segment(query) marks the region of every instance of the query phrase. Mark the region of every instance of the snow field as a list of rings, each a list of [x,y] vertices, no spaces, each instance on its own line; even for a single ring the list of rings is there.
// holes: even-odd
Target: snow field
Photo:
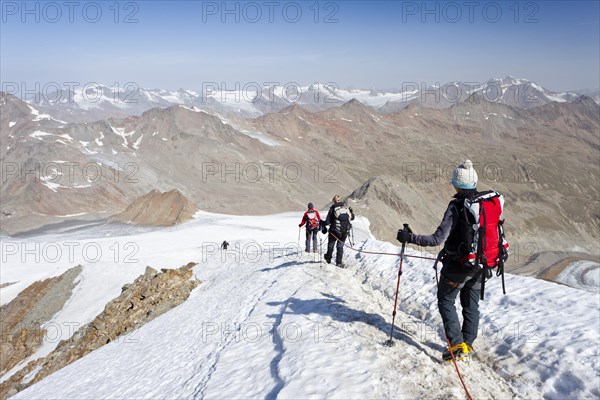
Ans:
[[[138,251],[127,263],[110,253],[92,265],[80,257],[75,264],[63,259],[54,263],[23,264],[19,258],[9,258],[2,268],[2,283],[20,281],[1,290],[3,304],[33,281],[59,274],[79,262],[85,267],[70,301],[52,320],[87,323],[104,308],[104,304],[119,294],[121,286],[134,280],[149,265],[155,268],[175,268],[192,261],[198,262],[193,274],[202,281],[187,301],[123,339],[107,345],[20,393],[14,398],[271,398],[466,398],[453,367],[439,362],[444,347],[431,261],[408,258],[404,260],[393,348],[382,346],[389,334],[398,267],[398,257],[360,254],[346,248],[344,259],[347,270],[318,262],[318,255],[297,253],[297,225],[301,212],[261,217],[235,217],[199,212],[196,220],[177,227],[127,235],[127,226],[119,237],[79,240],[82,245],[92,241],[107,249],[114,244],[136,243]],[[481,306],[480,338],[474,343],[478,354],[472,362],[459,364],[473,398],[598,398],[600,320],[597,294],[527,277],[506,275],[507,296],[502,295],[499,278],[492,279],[486,287],[486,297]],[[359,217],[355,222],[356,246],[373,251],[400,252],[398,246],[374,240],[368,230],[368,221]],[[26,241],[73,241],[81,232],[30,238]],[[223,254],[217,248],[225,238],[233,247]]]

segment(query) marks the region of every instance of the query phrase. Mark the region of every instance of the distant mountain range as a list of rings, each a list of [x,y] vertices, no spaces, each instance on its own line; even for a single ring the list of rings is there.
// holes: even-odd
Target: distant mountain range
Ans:
[[[101,119],[93,122],[69,123],[5,93],[0,97],[0,127],[2,174],[0,222],[3,234],[12,234],[71,219],[99,220],[124,211],[133,200],[154,190],[167,191],[177,189],[200,210],[251,215],[303,209],[309,201],[324,207],[335,193],[355,200],[355,211],[370,218],[372,231],[380,238],[394,240],[394,232],[401,223],[410,223],[418,233],[433,232],[452,193],[448,175],[455,163],[471,157],[480,175],[480,189],[495,188],[505,195],[507,202],[507,230],[521,257],[545,250],[582,251],[597,254],[600,222],[598,152],[600,148],[600,106],[586,95],[564,102],[553,101],[537,107],[521,108],[489,100],[478,90],[461,102],[446,108],[431,108],[411,103],[397,112],[381,112],[354,99],[318,112],[297,104],[252,118],[231,114],[203,111],[194,106],[179,105],[153,108],[137,116]]]
[[[462,102],[476,92],[489,101],[524,108],[532,108],[554,102],[571,102],[584,93],[600,104],[600,92],[588,90],[584,92],[553,92],[532,81],[508,76],[501,79],[491,79],[483,83],[453,82],[443,85],[438,84],[429,86],[423,83],[404,83],[400,89],[379,90],[375,89],[341,89],[335,83],[300,86],[292,83],[285,86],[261,86],[257,84],[240,85],[229,90],[216,84],[206,84],[204,90],[190,90],[180,89],[176,91],[140,88],[133,84],[111,87],[96,84],[77,87],[73,90],[64,89],[41,95],[29,94],[24,100],[41,111],[66,122],[90,122],[106,118],[139,115],[152,108],[181,105],[227,116],[255,117],[272,112],[277,112],[292,105],[299,105],[310,111],[320,111],[341,105],[354,98],[375,111],[384,113],[395,112],[413,104],[425,107],[443,109]]]

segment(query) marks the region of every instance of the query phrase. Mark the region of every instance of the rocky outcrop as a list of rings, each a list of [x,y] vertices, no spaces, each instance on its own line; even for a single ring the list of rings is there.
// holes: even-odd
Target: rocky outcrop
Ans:
[[[192,290],[200,283],[196,280],[192,280],[192,269],[196,264],[190,263],[178,269],[163,269],[159,272],[147,266],[146,272],[132,283],[123,287],[122,292],[119,296],[106,305],[105,310],[92,321],[74,333],[72,337],[59,343],[55,350],[45,358],[33,361],[14,375],[8,380],[0,385],[0,398],[4,399],[15,394],[42,379],[52,373],[66,366],[118,338],[131,333],[142,326],[187,300]]]
[[[164,193],[157,190],[153,190],[147,194],[136,199],[128,206],[124,212],[112,216],[109,220],[145,225],[158,226],[173,226],[190,220],[198,209],[194,204],[185,197],[182,193],[177,190],[172,190]]]
[[[82,270],[82,266],[77,266],[56,277],[33,283],[19,294],[15,299],[0,308],[1,335],[0,340],[0,376],[34,353],[42,345],[46,330],[40,326],[51,319],[57,312],[61,310],[65,303],[70,297],[75,284],[75,280]]]

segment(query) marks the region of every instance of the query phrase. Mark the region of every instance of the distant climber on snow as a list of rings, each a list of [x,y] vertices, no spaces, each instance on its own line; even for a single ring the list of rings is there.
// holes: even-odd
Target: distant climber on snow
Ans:
[[[331,263],[334,247],[336,247],[336,266],[344,268],[342,261],[344,244],[352,227],[351,222],[355,217],[352,208],[347,206],[341,199],[339,195],[335,195],[332,200],[333,205],[331,206],[325,221],[325,225],[330,227],[329,231],[327,251],[324,257],[327,263]]]
[[[304,214],[301,222],[299,225],[300,228],[306,224],[306,233],[305,252],[310,253],[310,245],[312,240],[313,246],[313,252],[316,253],[319,251],[318,248],[317,236],[320,229],[321,222],[321,218],[319,212],[315,210],[312,202],[308,202],[308,210]]]
[[[443,321],[444,329],[450,347],[441,357],[446,361],[467,358],[473,351],[473,344],[477,336],[480,315],[479,310],[479,298],[483,299],[483,293],[486,279],[490,277],[493,269],[498,268],[497,274],[501,275],[504,289],[503,267],[507,256],[508,245],[504,238],[502,214],[504,201],[502,195],[494,191],[478,192],[476,188],[478,177],[471,161],[467,160],[454,168],[451,182],[456,192],[445,212],[441,223],[432,235],[416,235],[409,229],[399,230],[397,238],[401,243],[411,243],[421,246],[437,246],[445,243],[438,259],[443,265],[437,291],[438,307]],[[456,298],[460,294],[463,322],[461,327],[455,305]]]
[[[229,243],[225,240],[224,240],[221,245],[221,249],[226,250],[227,250],[227,249],[229,245]]]

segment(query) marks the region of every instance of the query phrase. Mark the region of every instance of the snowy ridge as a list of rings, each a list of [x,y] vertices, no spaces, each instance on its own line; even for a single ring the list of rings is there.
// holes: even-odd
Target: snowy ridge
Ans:
[[[47,114],[41,114],[38,110],[34,108],[30,105],[27,106],[29,107],[31,112],[35,117],[32,121],[52,120],[61,123],[67,123],[64,121],[58,120],[54,118]],[[12,124],[11,126],[8,127],[12,127]]]
[[[298,104],[313,110],[324,110],[356,99],[365,105],[386,112],[394,112],[411,103],[421,103],[426,106],[439,106],[439,100],[430,105],[431,98],[440,97],[434,93],[439,90],[449,102],[441,101],[448,106],[475,93],[484,94],[487,100],[526,108],[554,101],[563,103],[575,100],[579,95],[574,92],[553,92],[530,80],[508,76],[501,79],[491,79],[485,82],[453,82],[445,84],[421,82],[399,82],[397,88],[383,90],[375,88],[366,89],[344,88],[333,82],[302,85],[295,83],[282,83],[270,86],[266,84],[239,85],[228,87],[224,84],[205,87],[201,90],[180,89],[175,91],[159,89],[147,89],[134,86],[128,88],[88,85],[84,90],[81,86],[73,92],[65,91],[44,96],[35,95],[25,101],[70,122],[86,120],[92,121],[117,115],[139,115],[152,108],[179,105],[228,114],[255,117],[274,111],[279,111],[291,105]],[[53,118],[32,108],[36,121]],[[588,93],[598,102],[597,91],[581,91]]]
[[[259,217],[236,217],[198,212],[194,221],[175,227],[128,235],[129,226],[107,238],[93,226],[79,245],[94,242],[102,248],[102,258],[92,265],[77,254],[73,264],[65,257],[52,265],[21,262],[20,257],[9,258],[3,266],[2,282],[19,282],[1,289],[3,304],[34,281],[56,275],[81,262],[84,268],[71,299],[52,321],[85,324],[101,312],[105,304],[120,293],[121,286],[134,280],[149,265],[156,268],[176,268],[192,260],[199,263],[194,269],[195,277],[202,282],[185,303],[147,324],[126,339],[110,343],[13,397],[17,398],[270,398],[465,398],[453,368],[438,362],[443,346],[431,262],[409,258],[404,262],[394,348],[381,346],[389,334],[398,264],[398,257],[361,254],[347,249],[344,256],[347,270],[318,262],[318,255],[298,253],[296,225],[301,212]],[[476,340],[477,359],[460,367],[473,398],[595,398],[600,393],[598,384],[600,331],[597,294],[527,277],[507,275],[507,295],[502,297],[499,279],[490,280],[483,303],[480,339]],[[375,251],[398,253],[398,246],[374,240],[368,229],[368,221],[360,216],[354,223],[357,247]],[[138,250],[128,262],[114,263],[113,243],[134,243]],[[82,232],[34,237],[21,242],[62,243],[76,239]],[[221,253],[217,247],[224,238],[232,245],[229,251]]]
[[[216,116],[221,119],[221,121],[224,125],[228,125],[232,127],[236,131],[259,141],[269,146],[273,147],[281,145],[279,142],[271,138],[267,135],[261,132],[255,131],[251,131],[244,129],[240,127],[236,124],[224,118]]]

